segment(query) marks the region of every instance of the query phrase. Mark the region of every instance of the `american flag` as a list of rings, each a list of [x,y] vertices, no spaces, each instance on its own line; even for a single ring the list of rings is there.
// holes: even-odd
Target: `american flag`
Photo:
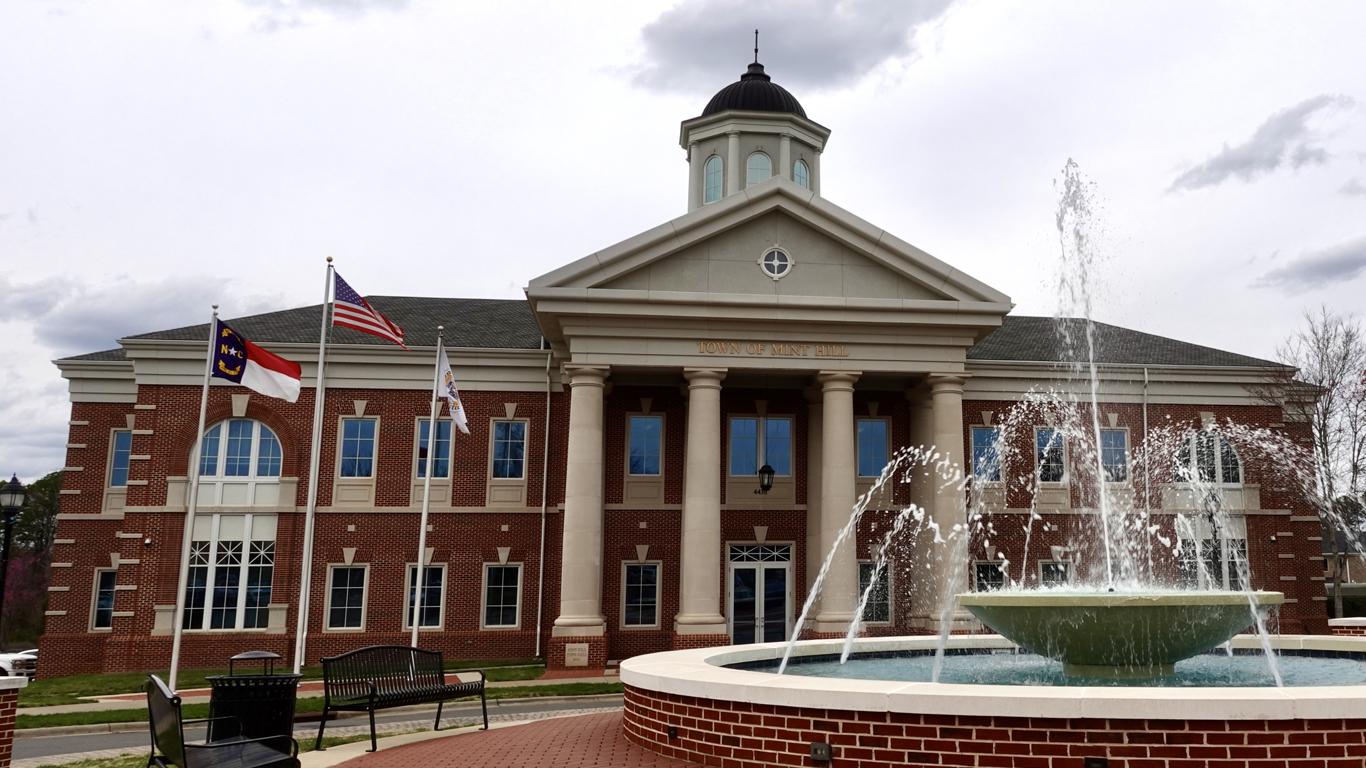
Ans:
[[[335,279],[333,302],[333,324],[352,328],[391,341],[407,349],[403,342],[404,330],[372,308],[339,274],[334,273]]]

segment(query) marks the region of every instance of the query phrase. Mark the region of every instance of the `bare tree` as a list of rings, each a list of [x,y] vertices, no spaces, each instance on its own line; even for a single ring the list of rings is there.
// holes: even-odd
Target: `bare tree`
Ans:
[[[1344,515],[1344,496],[1360,502],[1366,477],[1366,345],[1361,326],[1355,317],[1339,315],[1323,306],[1317,312],[1305,311],[1305,325],[1277,347],[1277,358],[1286,368],[1269,370],[1267,381],[1255,389],[1262,399],[1281,407],[1287,418],[1309,423],[1312,435],[1312,448],[1303,469],[1313,480],[1307,489],[1330,541],[1335,615],[1343,616],[1341,583],[1345,554],[1343,544],[1355,539],[1362,518],[1358,515]]]

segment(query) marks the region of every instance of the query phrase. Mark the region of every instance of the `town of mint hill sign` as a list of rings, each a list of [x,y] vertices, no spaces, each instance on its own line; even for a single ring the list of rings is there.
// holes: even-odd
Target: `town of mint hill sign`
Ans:
[[[809,344],[713,341],[698,341],[698,353],[708,355],[784,356],[837,357],[848,357],[847,346],[840,344]]]

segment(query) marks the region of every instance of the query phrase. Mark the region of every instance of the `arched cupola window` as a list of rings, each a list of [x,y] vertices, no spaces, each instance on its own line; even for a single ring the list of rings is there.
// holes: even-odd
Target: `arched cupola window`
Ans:
[[[804,188],[810,189],[809,180],[809,171],[808,167],[804,161],[799,159],[795,163],[793,169],[793,181]]]
[[[755,152],[749,156],[747,164],[747,175],[746,186],[752,186],[768,179],[771,175],[771,161],[768,155],[762,152]]]
[[[283,453],[279,439],[267,425],[252,419],[232,419],[215,424],[206,431],[201,445],[199,467],[200,480],[199,501],[200,505],[238,506],[275,505],[279,503],[279,479],[281,474]]]
[[[1221,436],[1202,430],[1191,433],[1179,446],[1175,460],[1176,481],[1182,483],[1242,484],[1243,480],[1240,460],[1233,446]]]
[[[722,196],[723,170],[723,161],[718,155],[712,155],[706,162],[704,168],[705,183],[704,188],[704,203],[710,203],[718,201]]]

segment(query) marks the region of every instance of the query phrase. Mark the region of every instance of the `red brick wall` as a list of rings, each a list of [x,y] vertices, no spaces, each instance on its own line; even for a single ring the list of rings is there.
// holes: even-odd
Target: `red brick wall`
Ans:
[[[77,542],[58,545],[54,561],[73,565],[54,570],[53,585],[70,589],[51,593],[49,609],[67,613],[47,618],[44,675],[84,671],[140,669],[166,664],[171,638],[151,636],[155,606],[174,603],[183,515],[157,511],[166,502],[167,476],[184,476],[195,429],[200,391],[197,387],[142,386],[138,403],[156,408],[135,410],[131,404],[76,403],[72,410],[71,441],[88,447],[69,449],[67,465],[84,468],[66,475],[62,507],[66,514],[100,512],[111,429],[125,427],[128,413],[136,418],[133,452],[152,458],[131,463],[130,478],[148,483],[130,487],[124,520],[63,517],[56,537]],[[414,427],[430,406],[422,391],[329,390],[324,422],[319,505],[331,505],[338,417],[354,412],[354,400],[366,400],[366,414],[380,417],[376,489],[378,509],[399,507],[391,513],[341,510],[318,515],[308,660],[375,642],[407,642],[401,623],[404,565],[416,559],[417,515],[407,508],[413,474]],[[686,398],[676,387],[619,386],[606,399],[604,451],[607,504],[620,504],[627,413],[640,410],[640,397],[651,397],[651,411],[665,414],[665,509],[605,510],[603,604],[608,633],[601,652],[610,660],[673,647],[672,620],[677,611]],[[539,514],[454,512],[439,504],[432,515],[434,562],[448,562],[445,625],[441,632],[423,632],[424,643],[466,658],[529,656],[536,651],[536,581],[541,569]],[[1256,587],[1282,590],[1295,601],[1281,611],[1282,631],[1327,632],[1320,578],[1317,522],[1249,515],[1248,534]],[[529,506],[540,504],[545,410],[544,393],[469,392],[465,398],[472,434],[454,437],[455,506],[482,506],[485,501],[490,418],[505,416],[504,403],[517,402],[517,417],[529,419],[527,463]],[[188,666],[220,666],[230,653],[257,648],[292,654],[306,484],[301,481],[295,501],[301,512],[279,515],[274,601],[291,603],[284,635],[240,634],[187,636],[184,651]],[[567,393],[552,396],[544,600],[541,608],[543,653],[558,611],[561,521],[568,414]],[[322,633],[326,598],[326,563],[341,562],[343,547],[357,547],[356,561],[372,565],[365,633]],[[805,510],[727,510],[722,513],[722,543],[754,541],[754,526],[767,526],[767,541],[793,543],[794,620],[806,598]],[[305,389],[295,405],[252,394],[247,415],[269,424],[282,441],[284,476],[307,476],[313,390]],[[524,563],[521,626],[515,630],[480,630],[482,563],[496,562],[498,546],[512,547],[510,561]],[[755,413],[755,400],[766,400],[768,414],[792,416],[796,505],[806,503],[807,402],[801,391],[724,388],[722,415]],[[659,628],[621,628],[621,566],[636,559],[636,544],[649,544],[649,560],[662,562]],[[115,618],[112,633],[89,633],[94,569],[109,567],[111,552],[123,559],[118,582],[139,589],[117,592],[115,610],[135,615]],[[1090,517],[1044,513],[1044,521],[1062,529],[1047,533],[1035,522],[1027,554],[1032,574],[1050,546],[1088,538],[1098,521]],[[909,634],[907,600],[924,564],[903,544],[894,571],[894,623],[868,629],[865,634]],[[1271,409],[1151,405],[1152,425],[1179,423],[1195,428],[1202,410],[1266,426],[1279,416]],[[909,405],[899,393],[858,391],[854,399],[857,416],[870,415],[869,403],[878,402],[878,417],[890,417],[893,447],[909,441]],[[1261,483],[1263,507],[1311,513],[1287,485],[1264,477],[1267,469],[1247,460],[1247,481]],[[1018,564],[1025,562],[1023,518],[996,514],[991,542]],[[859,558],[888,530],[891,513],[868,513],[858,529]],[[963,426],[980,423],[983,410],[1004,414],[1012,402],[965,401]],[[228,417],[235,388],[213,387],[209,407],[210,421]],[[1142,423],[1139,406],[1107,404],[1138,443]],[[717,603],[725,611],[725,554]],[[722,489],[728,467],[723,420]],[[1011,505],[1027,505],[1027,498],[1013,490]],[[1171,537],[1170,518],[1159,518],[1165,536]],[[906,487],[899,487],[897,501],[908,502]]]
[[[676,759],[716,766],[813,766],[809,753],[811,742],[827,742],[835,749],[831,768],[886,768],[890,766],[993,766],[1001,768],[1082,768],[1084,757],[1105,757],[1112,768],[1239,768],[1287,766],[1310,768],[1360,768],[1366,758],[1366,719],[1217,721],[1029,718],[1024,717],[930,715],[769,706],[662,694],[627,686],[623,730],[626,739],[650,751]],[[676,739],[668,739],[668,726],[678,727]]]
[[[1331,627],[1331,634],[1341,636],[1366,636],[1366,627],[1336,627]]]
[[[11,762],[15,723],[15,712],[17,704],[18,690],[0,691],[0,768],[7,768]]]

